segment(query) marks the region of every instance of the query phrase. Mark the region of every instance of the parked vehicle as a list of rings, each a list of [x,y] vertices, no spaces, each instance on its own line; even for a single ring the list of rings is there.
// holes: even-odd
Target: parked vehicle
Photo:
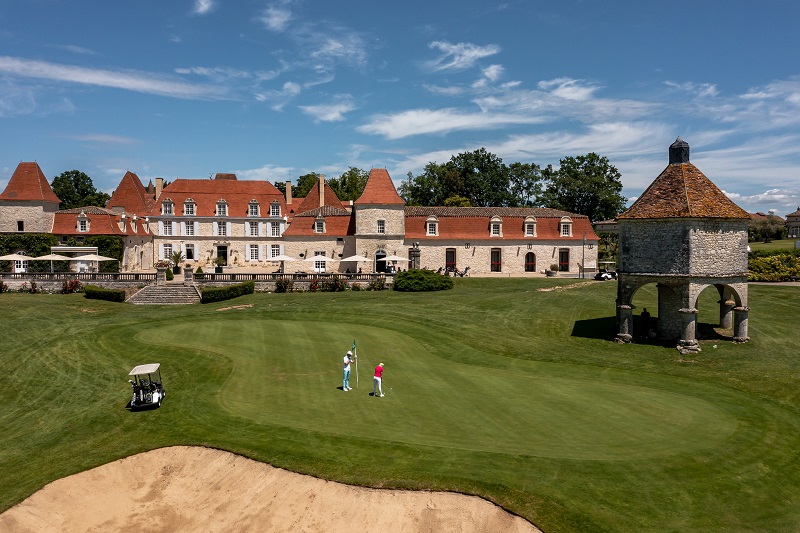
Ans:
[[[131,409],[135,409],[160,407],[166,393],[163,386],[163,381],[161,376],[159,363],[147,364],[134,367],[128,375],[134,378],[128,380],[133,389],[132,398],[129,405]]]
[[[609,271],[605,269],[601,269],[595,274],[594,278],[595,280],[604,281],[608,280],[617,279],[617,271]]]

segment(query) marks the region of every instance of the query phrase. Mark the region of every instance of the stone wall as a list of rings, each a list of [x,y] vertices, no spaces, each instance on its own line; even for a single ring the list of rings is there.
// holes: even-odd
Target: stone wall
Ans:
[[[368,205],[370,206],[356,206],[356,234],[358,237],[383,235],[388,238],[401,238],[405,233],[404,206]],[[377,230],[377,220],[385,220],[385,234],[379,234]]]
[[[694,275],[721,276],[746,273],[748,269],[747,242],[747,221],[728,220],[720,221],[696,220],[689,223],[689,235],[690,259],[689,272]]]
[[[47,202],[42,202],[37,205],[35,202],[13,202],[5,200],[0,203],[0,233],[19,233],[17,221],[23,221],[24,225],[23,230],[24,233],[50,233],[53,227],[54,213],[58,208],[58,204]]]

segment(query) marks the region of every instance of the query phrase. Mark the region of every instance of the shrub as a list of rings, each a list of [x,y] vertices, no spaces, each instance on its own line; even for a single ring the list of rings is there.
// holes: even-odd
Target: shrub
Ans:
[[[748,281],[788,281],[790,278],[800,276],[800,250],[795,251],[761,252],[754,252],[750,254],[750,258],[748,262]]]
[[[9,286],[6,284],[1,280],[0,281],[0,293],[9,292]]]
[[[223,301],[227,300],[248,294],[253,294],[255,291],[255,285],[254,281],[248,281],[243,283],[224,287],[215,287],[203,289],[201,292],[201,303],[209,303]]]
[[[321,290],[325,292],[339,292],[344,291],[347,287],[347,283],[340,279],[336,278],[324,279],[321,285]]]
[[[395,279],[393,288],[397,291],[410,292],[415,292],[434,291],[451,289],[454,284],[453,279],[448,276],[444,276],[433,271],[424,269],[410,269],[406,271],[398,273]]]
[[[61,294],[72,294],[77,292],[81,292],[83,288],[82,283],[76,279],[64,281],[62,285]]]
[[[350,286],[350,289],[353,291],[361,291],[362,289],[361,285],[357,282],[353,282]]]
[[[115,302],[124,302],[126,298],[125,290],[106,289],[99,287],[90,285],[86,285],[84,288],[85,298],[103,300]]]
[[[309,291],[312,292],[316,292],[320,287],[318,279],[313,279],[309,284]]]
[[[197,274],[203,274],[203,271],[201,266],[198,266],[197,270],[194,272]]]
[[[171,281],[174,279],[174,275],[173,272],[171,268],[167,268],[166,272],[165,273],[166,279],[167,281]]]
[[[376,277],[371,280],[368,285],[366,290],[371,291],[377,291],[386,289],[386,280],[384,276],[379,276],[381,277]]]
[[[275,293],[282,293],[291,292],[293,288],[293,279],[278,279],[276,282],[276,288]]]

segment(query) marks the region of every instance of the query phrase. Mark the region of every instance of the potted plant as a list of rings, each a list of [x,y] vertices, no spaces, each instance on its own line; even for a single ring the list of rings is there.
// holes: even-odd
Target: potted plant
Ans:
[[[554,263],[550,265],[549,270],[546,270],[546,276],[551,277],[555,276],[557,272],[559,267],[558,264]]]
[[[215,265],[215,273],[222,273],[223,271],[223,266],[224,266],[226,262],[225,258],[218,256],[217,256],[214,261]]]
[[[169,258],[172,262],[173,266],[173,274],[181,274],[181,269],[180,262],[184,260],[185,258],[183,254],[180,250],[177,250],[172,252]]]

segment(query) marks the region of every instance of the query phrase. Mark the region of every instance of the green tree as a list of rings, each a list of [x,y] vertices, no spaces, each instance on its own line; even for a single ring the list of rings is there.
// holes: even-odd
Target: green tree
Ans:
[[[284,181],[276,181],[275,180],[274,185],[278,190],[280,192],[285,196],[286,192],[286,185]]]
[[[299,197],[301,198],[306,196],[314,185],[319,179],[319,174],[315,173],[311,173],[300,176],[297,180],[297,183],[292,192],[294,197]]]
[[[339,178],[333,178],[328,181],[331,187],[341,201],[355,200],[362,194],[369,176],[369,172],[355,167],[350,167],[348,171],[344,172]]]
[[[543,184],[541,170],[539,166],[533,163],[527,164],[516,162],[508,166],[508,171],[510,192],[513,206],[518,207],[538,207],[541,201],[541,197],[543,190]]]
[[[606,158],[590,152],[586,155],[561,159],[559,168],[555,171],[550,164],[541,172],[547,186],[543,194],[543,206],[568,211],[588,216],[592,222],[613,218],[625,209],[626,198],[621,195],[622,186],[620,173]]]
[[[72,170],[63,172],[52,181],[51,186],[54,192],[61,200],[60,209],[68,209],[90,205],[95,206],[104,207],[111,197],[108,194],[98,191],[94,186],[91,178],[83,172],[76,170]]]
[[[455,195],[446,199],[443,204],[444,206],[463,207],[473,207],[469,199],[462,196]]]

